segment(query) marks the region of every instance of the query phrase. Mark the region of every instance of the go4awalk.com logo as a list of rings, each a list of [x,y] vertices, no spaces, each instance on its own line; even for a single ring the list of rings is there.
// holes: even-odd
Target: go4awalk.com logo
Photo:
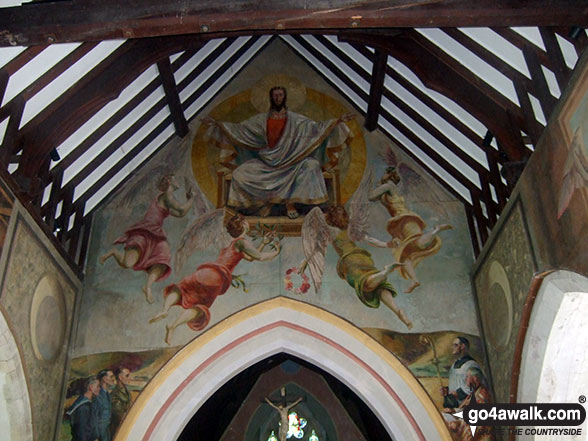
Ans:
[[[570,403],[525,403],[503,404],[497,403],[493,404],[473,404],[467,406],[461,411],[453,415],[462,419],[470,426],[473,437],[480,426],[504,426],[508,427],[519,426],[555,426],[547,429],[511,429],[511,431],[516,430],[517,434],[536,435],[546,434],[553,435],[580,435],[582,429],[578,427],[586,420],[586,411],[582,405]]]

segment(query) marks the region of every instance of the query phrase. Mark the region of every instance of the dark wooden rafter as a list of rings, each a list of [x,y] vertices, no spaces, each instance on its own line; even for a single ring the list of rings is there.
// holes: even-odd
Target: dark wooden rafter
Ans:
[[[550,28],[555,32],[561,37],[571,43],[574,47],[578,56],[580,56],[588,45],[588,37],[585,32],[583,28],[574,26],[575,27],[563,26],[555,26]],[[575,36],[570,35],[574,34]]]
[[[106,161],[116,151],[135,133],[139,130],[159,111],[165,106],[166,100],[160,100],[149,109],[145,114],[129,127],[103,150],[100,154],[78,172],[65,186],[54,193],[52,188],[51,197],[42,209],[43,214],[58,203],[70,190],[78,185],[91,174],[98,165]],[[56,166],[51,173],[58,173],[63,174],[63,170],[71,165],[84,152],[89,148],[126,115],[156,89],[161,84],[159,78],[153,80],[142,90],[85,140],[69,155]],[[233,40],[229,40],[227,44],[208,55],[194,70],[198,72],[202,70],[221,54],[230,45]],[[176,71],[186,63],[191,57],[185,57],[181,56],[171,64],[172,71]],[[166,128],[161,124],[158,129],[148,136],[153,140]],[[84,202],[92,196],[93,192],[89,190],[83,197]],[[132,149],[131,158],[140,153],[140,150]],[[92,191],[97,191],[99,187],[92,187]],[[182,87],[186,87],[186,83],[182,82]]]
[[[487,219],[484,215],[480,202],[476,195],[471,192],[472,206],[473,216],[476,222],[476,229],[480,237],[481,244],[486,243],[489,233],[489,229],[490,225]]]
[[[73,212],[75,217],[74,220],[74,224],[69,234],[68,253],[75,259],[78,255],[78,251],[80,243],[81,236],[81,232],[84,224],[84,215],[85,203],[79,203],[74,205]]]
[[[500,211],[506,203],[508,189],[502,182],[498,173],[497,162],[494,160],[494,170],[486,173],[489,177],[493,172],[493,181],[499,189],[496,193],[501,195],[498,203],[493,200],[491,191],[487,180],[483,177],[479,178],[484,188],[479,189],[466,180],[458,171],[425,143],[423,142],[386,110],[382,108],[381,116],[398,129],[405,136],[413,142],[470,191],[472,198],[478,206],[474,207],[454,189],[446,183],[442,182],[443,186],[463,203],[472,215],[481,232],[480,237],[485,242],[488,237],[488,229],[494,225],[498,218]],[[340,69],[319,51],[299,36],[295,37],[301,45],[330,70],[337,74],[338,78],[351,88],[355,87],[354,92],[363,99],[367,101],[368,95],[360,89],[343,74]],[[405,146],[396,138],[384,130],[383,132],[402,150],[433,176],[437,175],[422,159]],[[369,80],[369,74],[364,70],[356,66],[353,70],[364,79]],[[338,50],[324,38],[320,42],[333,52]],[[480,202],[481,200],[485,204],[487,215],[483,213]],[[393,96],[388,90],[383,94],[389,99]],[[476,242],[473,247],[479,253],[480,244]],[[325,80],[331,82],[329,78],[318,71]],[[481,145],[482,139],[478,137],[479,145]],[[368,59],[374,56],[371,52],[366,51],[371,55]],[[416,112],[412,111],[411,115],[415,116]],[[354,67],[354,63],[347,65]],[[404,110],[408,109],[404,103]],[[478,167],[483,168],[479,163]],[[337,89],[337,84],[333,84]],[[423,122],[422,117],[419,121]]]
[[[47,45],[35,46],[31,46],[20,53],[1,68],[10,76],[15,73],[44,50],[46,49]]]
[[[182,105],[185,111],[221,76],[225,72],[246,52],[255,44],[259,37],[252,37],[228,58],[226,59],[216,71],[216,73],[212,75],[199,85],[195,91],[183,101]],[[203,63],[199,63],[201,64],[178,85],[180,91],[187,87],[190,82],[209,65]],[[210,61],[218,57],[215,55],[219,52],[216,51],[209,56]],[[224,44],[222,44],[216,49],[220,51]]]
[[[434,160],[438,162],[442,167],[467,189],[478,197],[484,199],[481,190],[475,186],[468,180],[451,164],[431,148],[417,136],[407,127],[385,109],[381,109],[381,116],[383,117],[412,142]],[[360,89],[343,74],[338,67],[320,52],[301,37],[296,36],[297,41],[309,52],[329,69],[336,74],[341,81],[351,88],[355,87],[354,92],[366,102],[368,99],[368,94]],[[419,158],[407,148],[402,145],[396,138],[392,137],[386,132],[389,137],[406,153],[421,165],[433,176],[436,174]],[[442,185],[463,202],[468,203],[458,192],[446,183],[442,181]],[[322,72],[318,71],[320,75],[338,89],[337,85],[326,76]],[[492,205],[494,201],[488,200],[488,204]]]
[[[172,120],[171,115],[165,119],[142,140],[138,145],[134,147],[126,155],[127,161],[131,160],[141,153],[145,147],[149,144],[167,128]],[[120,171],[125,164],[119,162],[111,168],[82,195],[76,202],[85,203],[113,177]],[[239,57],[251,47],[256,42],[257,38],[251,38],[222,65],[217,71],[215,78],[221,75],[233,65]],[[185,108],[189,106],[188,101],[194,100],[210,87],[213,81],[209,79],[198,88],[196,92],[186,99],[182,106]],[[166,105],[163,100],[150,109],[150,112],[155,113],[156,107]],[[80,179],[86,176],[87,170],[80,174]],[[128,132],[131,134],[139,129],[134,128]],[[120,137],[114,143],[122,142]],[[143,126],[146,121],[142,121],[139,125]],[[125,136],[125,131],[121,136]],[[203,64],[202,61],[199,66]]]
[[[567,67],[562,50],[557,40],[555,32],[552,29],[544,27],[540,27],[539,30],[548,55],[553,60],[554,66],[553,72],[556,77],[560,90],[563,91],[567,85],[571,76],[571,70]]]
[[[516,79],[513,83],[524,118],[526,122],[526,127],[529,129],[526,132],[530,139],[533,145],[537,145],[543,130],[538,127],[537,121],[529,96],[528,90],[524,84],[517,80]]]
[[[491,204],[492,213],[496,216],[506,203],[510,193],[500,178],[498,167],[498,151],[491,148],[485,150],[490,170],[487,170],[459,148],[455,144],[417,112],[387,90],[384,95],[409,116],[438,139],[455,154],[478,173],[482,183],[491,183],[495,189],[498,201],[497,209]],[[387,74],[430,108],[444,118],[458,130],[478,146],[482,147],[483,139],[449,112],[413,85],[389,66],[385,69]],[[319,41],[324,45],[348,66],[364,79],[369,82],[367,72],[358,66],[356,62],[338,48],[323,37]],[[368,59],[372,59],[374,55],[364,46],[354,45],[355,49]],[[489,186],[485,185],[484,190],[488,199],[492,197]]]
[[[132,0],[122,4],[109,0],[71,0],[65,8],[60,2],[33,2],[19,7],[5,8],[0,18],[0,45],[30,45],[82,40],[91,41],[110,39],[135,38],[187,33],[223,33],[240,30],[309,29],[343,29],[355,27],[372,27],[509,26],[539,25],[558,26],[574,23],[580,26],[588,26],[588,7],[584,0],[563,0],[556,2],[530,0],[523,2],[512,0],[457,0],[441,2],[432,2],[428,0],[394,0],[386,2],[359,2],[355,0],[318,0],[308,4],[293,0],[272,3],[249,0],[234,2],[219,2],[215,0],[171,0],[164,2],[156,0]]]
[[[389,66],[386,73],[395,81],[410,93],[444,119],[483,151],[484,151],[490,164],[491,162],[498,163],[503,161],[497,150],[483,147],[483,138],[475,132],[460,120],[438,103]],[[357,45],[353,45],[355,49],[369,60],[373,55],[365,46]],[[499,188],[497,190],[499,194],[506,198],[508,197],[507,190],[503,183],[493,182]],[[351,66],[355,65],[349,57],[347,63]],[[337,50],[332,45],[331,50]],[[342,57],[341,52],[337,56]]]
[[[26,101],[30,100],[32,97],[69,68],[98,45],[95,43],[83,43],[60,61],[54,66],[38,78],[15,97],[21,97]],[[5,104],[5,106],[9,106],[12,100]]]
[[[45,211],[41,211],[41,215],[45,218],[45,221],[51,230],[54,231],[55,224],[56,210],[60,199],[59,196],[62,184],[63,176],[63,169],[59,169],[55,173],[52,178],[51,189],[48,202],[47,202]]]
[[[182,139],[189,131],[188,124],[183,111],[178,92],[169,57],[167,57],[158,61],[157,64],[161,80],[166,96],[167,104],[173,119],[177,135]]]
[[[75,191],[75,187],[70,187],[65,193],[62,203],[60,215],[56,218],[56,227],[58,227],[57,238],[64,247],[67,240],[67,235],[69,224],[70,217],[72,213],[73,199]]]
[[[531,44],[541,64],[542,64],[553,71],[556,67],[555,61],[550,58],[546,51],[534,45],[527,39],[513,30],[507,27],[493,27],[492,30],[502,37],[507,41],[522,51],[525,46],[529,46]]]
[[[88,250],[93,217],[92,214],[86,214],[83,219],[83,229],[81,237],[81,241],[79,254],[77,259],[77,263],[80,268],[84,268]]]
[[[444,28],[443,31],[483,60],[503,74],[512,81],[520,84],[528,91],[533,90],[534,84],[531,80],[507,63],[496,54],[487,49],[461,31],[455,28]],[[523,115],[524,123],[523,128],[526,133],[542,131],[542,125],[535,119],[530,120],[526,118],[523,110]]]
[[[492,173],[491,170],[487,169],[459,147],[442,132],[419,113],[387,89],[383,95],[403,112],[433,136],[450,151],[474,171],[477,173],[483,186],[482,189],[486,194],[486,198],[490,200],[492,197],[488,184],[490,181],[496,188],[504,187],[499,175]]]
[[[467,83],[473,86],[474,89],[477,89],[478,93],[487,95],[497,106],[505,111],[510,111],[515,115],[519,110],[515,104],[479,77],[442,49],[436,45],[430,40],[415,30],[409,30],[405,33],[420,46],[424,48],[427,52],[433,56],[436,61],[445,66],[455,75],[459,76]]]
[[[556,103],[556,99],[551,95],[548,84],[535,50],[528,45],[523,47],[523,54],[529,71],[531,75],[531,80],[534,86],[533,89],[540,104],[546,121],[548,121]]]
[[[54,167],[51,173],[54,181],[57,175],[63,175],[63,171],[69,167],[111,129],[161,85],[160,78],[153,80],[84,140],[81,144]],[[101,161],[105,161],[132,133],[128,130],[115,140],[90,164],[78,172],[70,186],[76,185],[88,176]],[[194,73],[198,74],[224,51],[234,40],[229,38],[225,43],[208,55],[187,77],[191,77]],[[47,214],[47,210],[56,205],[63,197],[64,189],[60,189],[55,194],[52,189],[50,200],[42,208],[41,214]],[[184,65],[198,51],[194,49],[183,54],[171,64],[172,70],[176,71]],[[181,81],[179,88],[185,87],[188,83]],[[164,103],[155,106],[161,108]],[[140,120],[144,121],[144,117]]]
[[[479,256],[482,244],[481,245],[476,231],[475,219],[472,206],[468,204],[464,204],[468,226],[470,233],[471,241],[475,259]]]
[[[528,78],[516,69],[506,62],[497,54],[487,49],[482,45],[457,28],[442,28],[441,30],[451,37],[463,46],[494,68],[512,80],[518,79],[520,81],[528,87],[530,86],[530,82]]]
[[[0,70],[0,103],[3,101],[5,92],[6,92],[7,87],[10,75],[5,71],[1,69]]]
[[[185,47],[201,46],[203,43],[193,37],[170,37],[127,41],[95,68],[61,96],[30,121],[20,130],[18,140],[20,144],[26,147],[23,152],[23,157],[19,166],[19,173],[25,177],[33,176],[38,172],[43,160],[51,150],[60,144],[79,127],[105,105],[113,99],[141,73],[158,60]]]
[[[379,50],[376,50],[373,65],[368,102],[367,113],[364,126],[369,131],[374,131],[378,126],[378,119],[380,112],[382,96],[384,89],[384,82],[386,74],[386,67],[388,58],[387,54]]]
[[[319,60],[325,67],[333,72],[340,72],[340,70],[335,63],[334,63],[322,53],[309,43],[301,36],[293,35],[292,37],[306,50],[314,57]],[[350,80],[344,75],[338,75],[338,76],[350,90],[367,102],[369,97],[367,93],[354,82]],[[334,84],[331,80],[327,78],[324,74],[309,63],[309,64],[322,78],[326,79],[329,83]],[[365,111],[356,105],[356,109],[365,117]],[[335,86],[338,90],[340,89],[336,86]]]
[[[186,87],[196,79],[208,66],[219,58],[222,54],[226,50],[234,43],[235,39],[231,38],[225,40],[219,45],[203,60],[187,75],[178,83],[177,87],[179,92],[183,91]]]
[[[18,147],[16,140],[25,105],[25,100],[21,97],[13,99],[10,106],[6,106],[1,110],[5,110],[7,116],[9,114],[9,120],[0,151],[0,158],[6,169],[12,156]]]
[[[374,47],[384,50],[407,66],[416,73],[426,86],[441,93],[446,96],[451,97],[487,127],[501,139],[511,159],[519,159],[528,155],[517,125],[513,127],[511,120],[506,116],[506,110],[511,108],[512,103],[505,104],[507,108],[501,106],[496,101],[504,102],[509,100],[496,97],[496,91],[490,91],[490,86],[481,83],[472,78],[472,74],[442,51],[435,49],[431,43],[423,37],[416,35],[416,31],[409,31],[407,35],[398,36],[393,40],[380,38],[369,34],[341,34],[340,39],[347,42]],[[515,106],[514,112],[521,111]],[[497,100],[489,98],[493,95]]]

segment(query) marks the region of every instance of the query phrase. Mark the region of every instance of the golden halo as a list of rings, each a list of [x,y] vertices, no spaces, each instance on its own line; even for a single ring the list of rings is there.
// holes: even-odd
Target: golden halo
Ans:
[[[275,86],[281,86],[285,88],[287,92],[287,107],[292,110],[296,110],[302,107],[306,100],[306,89],[302,82],[295,78],[284,74],[273,74],[263,77],[251,90],[250,101],[255,108],[261,113],[269,111],[269,90]]]

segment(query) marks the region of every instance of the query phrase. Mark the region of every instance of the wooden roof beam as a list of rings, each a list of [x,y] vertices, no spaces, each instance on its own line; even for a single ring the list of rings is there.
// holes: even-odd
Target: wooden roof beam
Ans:
[[[126,162],[120,161],[111,168],[82,195],[79,199],[80,203],[85,203],[125,166]],[[162,133],[172,120],[171,115],[165,119],[154,129],[136,146],[127,154],[128,162],[135,157],[158,136]],[[219,75],[230,69],[240,56],[245,52],[256,42],[257,38],[253,37],[248,41],[237,51],[218,69]],[[186,109],[190,102],[196,99],[214,82],[209,77],[181,106]],[[142,126],[162,107],[164,101],[160,101],[150,110],[151,116],[144,116],[139,124]],[[209,57],[216,58],[219,54],[210,53],[194,70],[203,69],[202,64],[206,67]],[[126,182],[129,177],[127,177],[112,190],[104,200]],[[129,136],[141,128],[137,127],[133,127],[128,129]],[[120,143],[123,139],[116,139],[114,143]],[[99,204],[90,211],[92,214],[100,204]],[[179,68],[174,61],[172,68]],[[149,158],[146,158],[142,164],[148,163]],[[156,154],[159,148],[150,156],[151,157]],[[87,176],[81,177],[80,181]],[[95,159],[94,162],[101,163]],[[162,145],[167,144],[166,140]]]
[[[523,48],[523,54],[529,71],[531,75],[531,80],[534,86],[533,89],[535,93],[536,97],[539,101],[546,121],[548,121],[557,101],[551,94],[550,90],[539,60],[535,51],[528,45]]]
[[[420,38],[414,39],[414,31],[407,36],[399,36],[392,41],[388,39],[382,39],[368,33],[351,35],[341,34],[341,39],[348,42],[371,46],[384,50],[408,66],[412,71],[416,73],[426,86],[439,92],[453,99],[491,130],[502,142],[510,159],[519,160],[529,154],[522,140],[519,127],[524,123],[520,110],[514,106],[517,117],[517,124],[514,126],[508,115],[511,106],[504,108],[488,95],[495,93],[488,85],[481,88],[480,84],[474,84],[477,79],[459,69],[454,69],[454,65],[444,63],[442,57],[447,55],[429,51],[426,45],[419,44]],[[518,124],[519,116],[522,124]]]
[[[567,66],[561,49],[556,37],[555,33],[552,29],[544,27],[540,27],[539,30],[548,55],[553,61],[555,65],[553,71],[556,77],[560,89],[563,94],[571,76],[571,70]]]
[[[297,41],[316,58],[337,76],[337,78],[350,88],[361,98],[367,102],[368,98],[368,94],[361,89],[345,75],[341,72],[339,68],[335,65],[325,56],[301,37],[296,36]],[[382,132],[389,138],[402,150],[422,167],[433,177],[437,176],[423,160],[413,153],[394,137],[384,130]],[[447,173],[455,174],[457,180],[461,182],[464,186],[479,196],[481,191],[474,187],[469,181],[449,164],[446,163],[450,169]],[[437,180],[444,188],[465,204],[469,204],[469,202],[444,180]],[[306,60],[309,66],[343,95],[343,93],[335,82]],[[387,111],[381,108],[381,115],[393,125],[393,121],[398,121]],[[425,143],[421,142],[419,147],[432,150]],[[411,134],[409,129],[408,134],[420,143],[419,138]]]
[[[588,37],[586,34],[585,30],[577,26],[557,26],[551,28],[559,35],[569,42],[573,44],[578,56],[580,56],[588,44]]]
[[[386,74],[399,84],[405,89],[451,125],[458,131],[478,147],[485,152],[488,158],[498,162],[502,160],[497,150],[493,149],[488,149],[483,147],[483,138],[480,136],[437,102],[431,98],[397,72],[391,67],[387,65]],[[373,59],[373,54],[364,46],[352,44],[354,48],[368,59]],[[346,63],[350,66],[360,75],[362,70],[347,56]],[[346,55],[337,48],[331,45],[330,50],[338,51],[337,56],[341,58],[346,56]]]
[[[562,0],[555,2],[540,0],[528,0],[524,2],[513,0],[448,0],[441,2],[426,0],[359,1],[355,0],[317,0],[309,4],[294,0],[269,1],[261,3],[256,0],[227,1],[209,0],[130,0],[122,3],[114,0],[69,0],[65,8],[63,2],[31,2],[18,7],[3,8],[0,18],[0,46],[16,45],[31,46],[37,44],[147,37],[191,33],[217,33],[244,30],[306,29],[329,28],[335,29],[389,27],[493,26],[521,26],[530,25],[555,26],[573,23],[579,26],[588,26],[588,6],[584,0]]]
[[[167,57],[157,62],[158,69],[160,74],[160,78],[165,92],[168,107],[173,119],[176,131],[176,135],[182,138],[189,132],[188,124],[183,111],[178,92],[169,57]]]
[[[375,57],[373,64],[367,112],[364,125],[368,131],[374,131],[378,125],[378,119],[380,112],[382,95],[384,88],[384,80],[385,78],[388,55],[382,51],[376,50]]]
[[[18,143],[24,147],[22,160],[18,170],[19,174],[27,177],[34,176],[38,171],[45,157],[105,105],[120,94],[135,78],[156,61],[185,47],[201,46],[203,43],[193,37],[170,37],[127,41],[96,67],[28,123],[20,130]]]

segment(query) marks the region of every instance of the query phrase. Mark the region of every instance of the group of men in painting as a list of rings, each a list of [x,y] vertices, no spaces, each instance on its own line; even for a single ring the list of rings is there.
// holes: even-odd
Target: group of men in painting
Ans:
[[[74,387],[78,387],[79,395],[66,412],[66,416],[71,426],[72,441],[110,441],[113,437],[125,414],[131,406],[131,396],[127,386],[130,380],[130,370],[125,367],[119,367],[113,370],[107,369],[100,371],[97,375],[84,378],[83,381],[74,383]]]

